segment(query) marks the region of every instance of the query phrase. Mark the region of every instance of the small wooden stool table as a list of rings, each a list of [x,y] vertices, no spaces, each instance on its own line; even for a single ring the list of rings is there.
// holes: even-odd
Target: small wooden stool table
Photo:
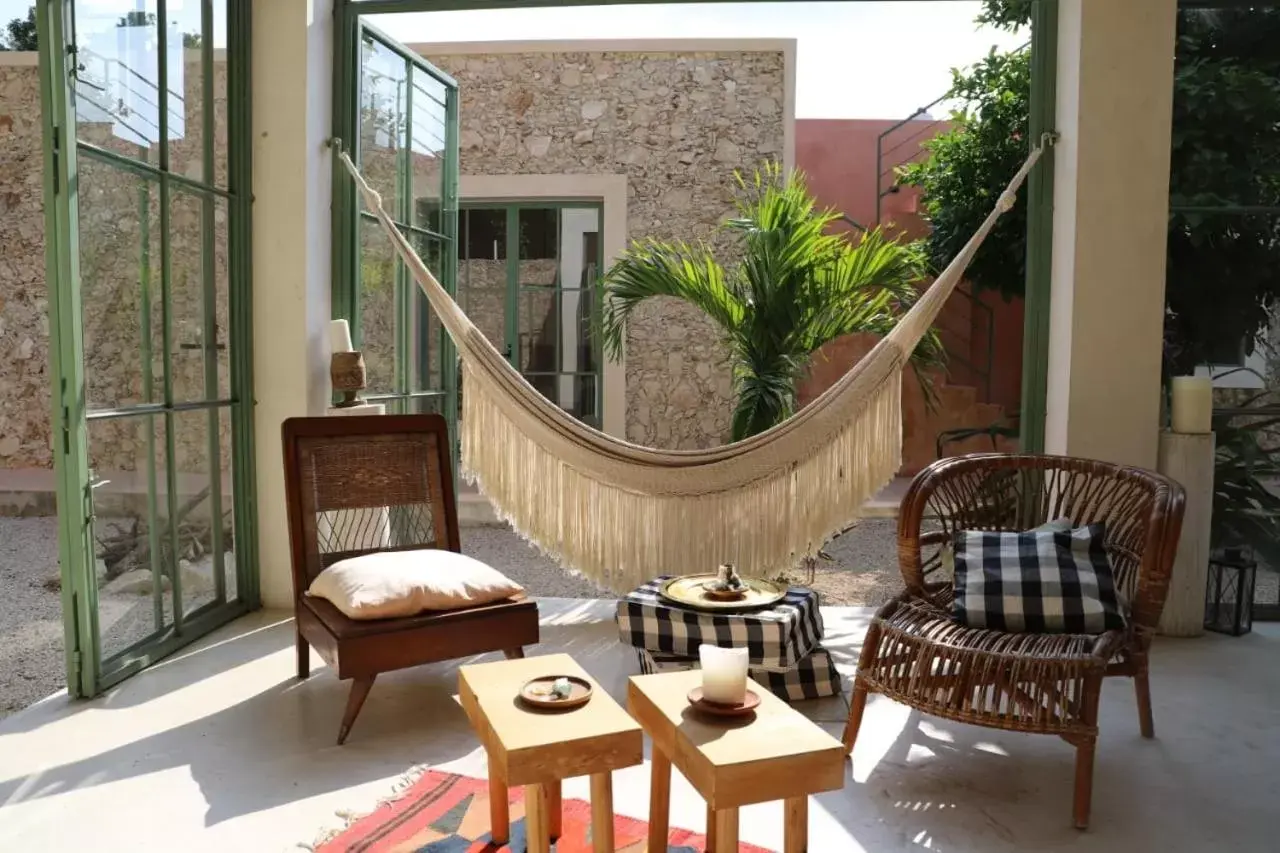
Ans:
[[[592,834],[595,853],[614,852],[611,770],[643,763],[643,736],[639,725],[569,655],[557,654],[459,667],[460,702],[485,748],[488,761],[491,835],[496,845],[509,842],[508,786],[524,784],[528,853],[548,853],[551,839],[561,835],[561,779],[591,775]],[[530,708],[519,699],[519,691],[528,680],[549,675],[574,675],[588,680],[594,689],[590,700],[582,707],[561,711]]]
[[[699,670],[630,677],[628,691],[628,709],[653,741],[648,850],[665,850],[667,842],[671,767],[673,763],[703,797],[707,805],[707,850],[713,853],[735,853],[738,849],[738,807],[773,800],[785,800],[784,853],[803,853],[807,850],[808,795],[842,788],[847,771],[842,743],[749,678],[748,685],[762,700],[752,715],[739,718],[715,718],[691,707],[686,696],[702,682]]]

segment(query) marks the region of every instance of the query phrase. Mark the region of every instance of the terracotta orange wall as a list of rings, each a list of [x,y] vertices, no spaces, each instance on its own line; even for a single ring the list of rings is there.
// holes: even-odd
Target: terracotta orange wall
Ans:
[[[810,188],[822,206],[836,208],[866,227],[875,225],[877,182],[876,142],[879,135],[896,124],[896,120],[864,119],[805,119],[796,121],[796,164],[808,176]],[[919,191],[904,188],[900,192],[886,196],[882,203],[882,221],[911,237],[919,237],[927,233],[927,226],[916,214]],[[914,121],[894,131],[885,139],[886,163],[903,163],[912,154],[920,151],[921,143],[947,127],[946,122]],[[891,184],[887,175],[881,183],[884,188]],[[888,151],[904,141],[896,150]]]
[[[928,378],[936,397],[936,405],[928,406],[920,383],[914,371],[907,369],[902,376],[903,456],[899,476],[912,476],[937,458],[936,443],[939,433],[959,428],[990,425],[1000,420],[1002,413],[998,406],[977,401],[974,388],[942,382],[935,376]],[[802,408],[829,388],[875,345],[876,338],[869,334],[858,334],[835,339],[819,350],[810,362],[808,374],[798,387],[797,402]],[[990,439],[974,438],[948,445],[944,452],[954,454],[993,450]],[[1002,440],[995,447],[1002,451],[1014,450],[1013,445]]]
[[[808,176],[808,185],[821,205],[839,210],[868,228],[875,224],[877,184],[876,142],[879,135],[895,125],[897,120],[863,119],[808,119],[796,121],[796,164]],[[936,324],[950,352],[967,352],[969,361],[980,368],[987,364],[988,316],[994,328],[989,401],[1003,405],[1008,412],[1016,411],[1020,401],[1023,324],[1022,299],[1006,302],[997,294],[983,293],[979,298],[992,312],[976,309],[963,296],[952,297]],[[883,199],[881,217],[885,227],[912,239],[927,235],[928,225],[918,215],[919,191],[905,188]],[[948,127],[946,122],[917,120],[893,131],[884,141],[887,162],[902,163],[921,150],[922,143]],[[949,382],[978,386],[981,381],[961,364],[953,362]],[[987,397],[986,388],[982,386],[979,397]],[[890,185],[887,176],[881,186]]]

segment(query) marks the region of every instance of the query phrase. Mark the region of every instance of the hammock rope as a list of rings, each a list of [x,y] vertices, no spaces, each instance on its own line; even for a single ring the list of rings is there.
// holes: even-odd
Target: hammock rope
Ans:
[[[1047,135],[1026,159],[976,233],[944,271],[871,351],[814,401],[782,423],[748,439],[710,449],[671,451],[637,445],[584,425],[536,390],[476,327],[421,260],[345,151],[338,154],[370,212],[374,215],[458,349],[465,389],[460,419],[461,475],[489,498],[502,519],[568,570],[580,572],[615,593],[626,591],[655,576],[710,571],[722,562],[733,562],[746,575],[766,575],[792,566],[856,519],[863,504],[894,477],[900,467],[902,442],[901,376],[911,352],[927,332],[1000,216],[1014,206],[1018,189],[1052,140]]]

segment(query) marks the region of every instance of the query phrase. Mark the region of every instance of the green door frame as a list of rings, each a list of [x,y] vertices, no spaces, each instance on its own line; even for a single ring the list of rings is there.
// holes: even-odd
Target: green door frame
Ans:
[[[203,173],[194,180],[168,168],[168,62],[157,62],[158,164],[137,160],[77,139],[76,70],[67,59],[78,55],[72,0],[48,0],[37,5],[44,151],[44,183],[55,465],[66,660],[69,690],[73,696],[92,696],[259,604],[253,438],[251,232],[250,0],[224,0],[227,17],[227,186],[219,189],[214,180],[213,38],[205,38],[201,46]],[[214,599],[185,614],[175,525],[169,524],[172,614],[165,622],[160,584],[156,468],[148,470],[148,499],[156,624],[151,634],[104,659],[99,627],[89,422],[130,417],[165,424],[166,519],[177,518],[175,416],[184,412],[207,412],[210,517],[221,519],[220,413],[228,412],[232,427],[231,462],[237,598],[225,601],[225,572],[216,571]],[[140,404],[90,411],[84,365],[83,302],[79,264],[79,155],[117,173],[145,181],[139,204],[147,205],[152,185],[159,191],[160,299],[164,348],[163,400],[153,400],[149,389]],[[171,237],[168,227],[172,191],[199,201],[203,222],[213,222],[218,202],[226,205],[230,398],[217,400],[218,368],[206,352],[202,374],[206,394],[197,402],[174,400],[171,377]],[[201,233],[202,341],[216,341],[214,232],[206,228]],[[139,289],[147,298],[152,285],[147,248],[142,249]],[[201,8],[201,32],[213,33],[213,0],[205,0]],[[221,523],[212,524],[215,566],[222,567]],[[167,26],[157,27],[160,54],[167,53]],[[159,0],[156,17],[168,21],[166,0]],[[142,361],[150,365],[149,338],[143,345]],[[154,434],[147,440],[154,464]]]
[[[524,210],[593,210],[597,212],[599,227],[595,261],[597,271],[602,271],[604,256],[604,205],[600,200],[548,199],[490,199],[459,202],[460,213],[475,210],[503,210],[505,215],[506,245],[506,292],[504,322],[505,338],[508,346],[507,359],[515,368],[523,373],[520,363],[520,294],[525,285],[520,281],[519,256],[519,213]],[[592,376],[595,380],[595,421],[590,424],[603,430],[603,347],[597,335],[593,340],[593,356],[597,369],[593,371],[556,372],[556,376]],[[459,241],[459,267],[470,258],[466,253],[469,249]],[[560,269],[557,265],[557,301],[564,290]],[[465,282],[460,271],[457,285],[459,293],[464,293]],[[563,364],[559,349],[562,345],[557,335],[557,364]],[[601,306],[592,305],[593,313],[598,312]],[[557,264],[561,261],[557,253]],[[537,376],[547,374],[527,374]]]
[[[1044,453],[1047,408],[1052,259],[1053,205],[1055,171],[1055,149],[1048,145],[1039,164],[1029,175],[1028,186],[1026,281],[1024,289],[1024,322],[1019,450],[1026,453]],[[1056,72],[1058,49],[1058,0],[1037,0],[1033,5],[1029,137],[1035,141],[1056,130]]]

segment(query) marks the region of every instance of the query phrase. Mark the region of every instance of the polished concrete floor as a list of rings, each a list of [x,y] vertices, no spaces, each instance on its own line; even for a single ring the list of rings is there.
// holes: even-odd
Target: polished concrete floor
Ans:
[[[416,764],[482,776],[482,755],[453,696],[456,674],[448,665],[418,668],[379,679],[346,747],[333,743],[347,689],[322,667],[304,684],[293,679],[292,625],[284,614],[262,613],[250,616],[90,702],[73,702],[59,694],[0,722],[0,851],[295,851],[349,816],[368,812]],[[1159,641],[1152,658],[1157,740],[1140,739],[1130,685],[1115,679],[1104,690],[1092,829],[1083,835],[1069,826],[1073,750],[1057,739],[987,731],[920,716],[887,700],[872,700],[844,790],[816,797],[811,808],[811,851],[939,851],[971,853],[1066,850],[1113,852],[1280,851],[1276,781],[1280,778],[1280,626],[1265,625],[1246,637]],[[618,643],[607,602],[550,599],[542,600],[544,651],[568,651],[619,698],[634,660]],[[829,645],[845,672],[854,661],[869,614],[854,608],[832,608],[824,611]],[[742,840],[780,850],[782,807],[775,802],[742,810]],[[644,818],[648,788],[647,765],[615,774],[617,811]],[[704,805],[677,774],[673,791],[673,825],[701,830]],[[845,710],[843,700],[816,703],[805,712],[839,736]],[[565,785],[565,796],[586,798],[585,779]]]

